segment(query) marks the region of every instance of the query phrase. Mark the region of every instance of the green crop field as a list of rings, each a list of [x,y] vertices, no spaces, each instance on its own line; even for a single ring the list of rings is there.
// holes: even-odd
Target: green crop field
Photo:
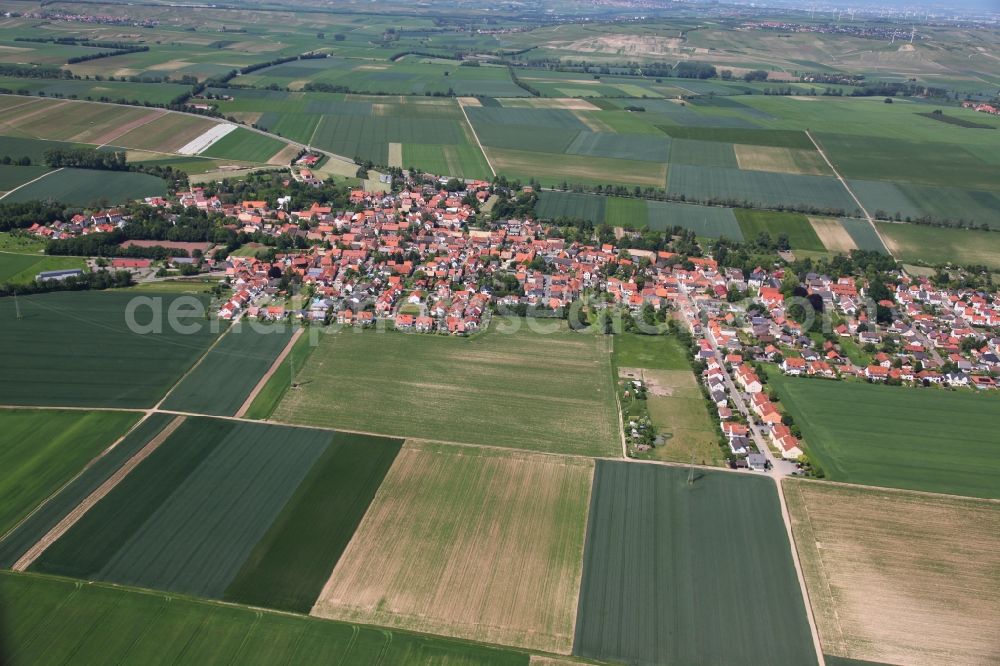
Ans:
[[[326,426],[398,436],[590,455],[612,455],[618,450],[617,419],[610,369],[610,355],[606,338],[569,332],[564,321],[495,320],[487,331],[468,339],[416,334],[344,331],[324,337],[296,378],[300,388],[286,393],[273,418],[285,423]]]
[[[743,234],[732,209],[722,207],[693,205],[673,202],[623,198],[571,192],[541,191],[536,209],[539,219],[552,220],[562,218],[588,220],[596,224],[606,223],[617,226],[647,227],[657,230],[666,230],[677,226],[694,231],[699,236],[713,238],[724,236],[731,239],[743,240]]]
[[[305,613],[309,612],[352,537],[400,449],[402,441],[335,432],[330,443],[245,561],[225,592],[224,598],[232,601]]]
[[[984,395],[966,391],[925,390],[854,383],[788,378],[777,372],[768,372],[768,380],[781,399],[781,407],[792,415],[802,431],[806,454],[821,467],[827,478],[838,481],[979,497],[1000,498],[995,479],[1000,470],[992,442],[1000,400],[994,395]]]
[[[41,166],[22,166],[0,165],[0,192],[7,192],[23,185],[44,175],[50,171],[49,167]]]
[[[770,130],[714,127],[694,127],[660,126],[660,129],[675,139],[692,139],[702,141],[712,141],[733,144],[756,145],[809,150],[813,150],[814,146],[804,132],[791,130]]]
[[[45,151],[57,149],[79,148],[82,144],[10,136],[0,136],[0,157],[8,156],[15,160],[25,157],[29,158],[36,164],[44,164]]]
[[[662,201],[647,201],[649,226],[653,229],[669,229],[675,226],[694,231],[697,236],[712,238],[724,237],[736,240],[743,240],[743,235],[732,208],[702,206]]]
[[[79,474],[0,540],[0,568],[9,568],[30,548],[40,540],[67,515],[138,452],[174,418],[164,414],[153,414],[134,427],[114,448],[97,457]],[[39,412],[40,417],[51,418],[53,412]],[[87,412],[73,412],[78,415]],[[58,425],[61,419],[54,419]],[[100,412],[110,414],[115,412]]]
[[[774,241],[782,234],[787,237],[792,250],[800,250],[824,252],[826,249],[807,218],[801,214],[741,209],[736,209],[735,214],[745,238],[756,239],[761,233],[767,233]]]
[[[364,436],[191,417],[35,562],[33,570],[218,598],[225,598],[302,611],[311,607],[398,450],[400,442]]]
[[[280,324],[272,325],[255,322],[237,324],[229,328],[220,340],[184,380],[173,389],[164,401],[162,407],[171,410],[230,416],[235,414],[290,340],[293,332],[291,325]]]
[[[256,133],[244,128],[240,127],[223,137],[200,154],[205,156],[252,162],[267,162],[279,152],[286,147],[285,143],[275,138]]]
[[[816,664],[814,648],[784,526],[781,520],[777,490],[771,479],[698,470],[692,484],[686,469],[598,460],[592,492],[582,584],[573,653],[579,656],[638,664],[669,663]]]
[[[1000,270],[1000,233],[993,231],[976,231],[909,224],[877,223],[879,232],[888,244],[894,257],[909,263],[976,265],[983,265]]]
[[[299,337],[294,344],[291,350],[262,388],[245,414],[245,418],[258,419],[265,419],[269,418],[287,391],[291,387],[295,368],[303,368],[314,347],[314,343],[310,336],[311,330]]]
[[[78,257],[67,257],[20,254],[0,252],[0,283],[24,284],[33,282],[38,274],[43,271],[85,268],[85,259]]]
[[[648,226],[648,206],[646,200],[617,197],[609,197],[607,200],[604,220],[607,224],[618,227],[638,228]]]
[[[1000,190],[1000,164],[990,164],[962,147],[951,144],[926,141],[915,141],[854,135],[835,135],[821,134],[816,137],[829,158],[845,178],[897,182],[908,182],[936,186],[951,186],[971,189]]]
[[[672,153],[672,144],[670,140],[663,137],[602,133],[583,131],[578,133],[565,151],[569,154],[626,159],[653,162],[667,162]]]
[[[100,412],[37,410],[0,410],[0,466],[5,472],[0,478],[0,495],[5,499],[0,505],[0,535],[5,534],[45,499],[73,477],[93,458],[123,434],[138,418],[135,413],[106,411]]]
[[[679,164],[696,166],[717,167],[738,168],[736,157],[732,144],[714,141],[683,139],[674,139],[671,146],[670,160],[671,164]]]
[[[605,213],[609,198],[597,195],[592,195],[568,192],[544,191],[539,193],[539,197],[536,212],[540,219],[551,220],[563,218],[588,220],[596,224],[605,223]]]
[[[851,188],[873,215],[880,217],[898,216],[902,219],[928,217],[945,220],[972,222],[986,224],[994,230],[1000,228],[996,213],[1000,206],[1000,194],[984,191],[967,190],[950,187],[933,187],[915,184],[874,181],[850,181]]]
[[[148,84],[112,81],[91,81],[40,79],[31,78],[23,79],[7,77],[0,77],[0,88],[23,94],[44,95],[50,97],[58,96],[93,101],[166,104],[190,90],[188,86],[164,83]]]
[[[46,576],[0,572],[0,604],[4,609],[4,622],[0,629],[0,662],[12,665],[71,662],[78,664],[118,663],[145,666],[153,663],[198,665],[224,662],[269,665],[281,663],[397,664],[401,666],[528,666],[530,656],[523,652],[396,631],[248,609],[180,597],[99,584],[81,586],[77,582]]]
[[[119,171],[104,171],[80,169],[63,169],[52,172],[48,175],[6,196],[4,202],[22,202],[41,199],[53,199],[61,203],[72,205],[86,205],[105,202],[111,205],[151,196],[162,196],[166,194],[166,182],[149,174]]]
[[[82,577],[219,598],[250,553],[329,442],[331,433],[319,431],[283,431],[269,426],[189,419],[160,447],[34,563],[37,571],[74,574]]]
[[[182,319],[185,326],[193,326],[193,332],[185,333],[167,325],[167,309],[181,296],[165,294],[145,298],[141,292],[62,292],[18,298],[21,318],[17,320],[13,298],[0,298],[0,357],[4,370],[4,381],[0,383],[0,404],[133,407],[148,407],[167,391],[207,348],[217,334],[201,312]],[[154,306],[163,318],[163,332],[146,334],[131,331],[126,321],[126,309],[133,298],[143,299],[141,303]],[[150,325],[154,314],[144,305],[135,310],[135,323]]]
[[[718,167],[703,167],[684,165],[672,165],[668,172],[667,192],[701,201],[718,200],[739,203],[743,202],[763,207],[794,206],[807,206],[830,210],[853,212],[857,207],[843,186],[835,178],[829,177],[742,170]]]
[[[867,220],[852,218],[842,218],[839,223],[847,232],[858,249],[887,253],[888,252],[872,225]]]

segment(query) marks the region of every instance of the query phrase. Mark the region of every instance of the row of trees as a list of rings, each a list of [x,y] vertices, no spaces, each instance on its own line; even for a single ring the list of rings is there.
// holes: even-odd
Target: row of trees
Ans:
[[[18,284],[8,283],[0,284],[0,297],[61,291],[99,290],[128,287],[134,284],[131,273],[127,271],[120,271],[110,272],[105,269],[76,276],[71,276],[61,280],[36,281],[26,284]]]

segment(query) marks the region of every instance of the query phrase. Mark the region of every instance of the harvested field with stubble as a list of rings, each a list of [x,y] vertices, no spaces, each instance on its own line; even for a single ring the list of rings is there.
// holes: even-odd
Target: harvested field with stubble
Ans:
[[[517,331],[507,332],[510,322],[495,320],[485,332],[468,339],[431,335],[349,330],[324,336],[296,378],[299,388],[287,392],[272,417],[283,423],[324,426],[396,436],[584,455],[616,455],[620,450],[608,338],[570,332],[564,321],[516,320]]]
[[[1000,614],[1000,506],[997,502],[789,480],[783,482],[795,539],[825,652],[840,657],[914,666],[987,664],[1000,662],[1000,644],[996,639],[996,621]]]
[[[837,218],[808,217],[810,224],[823,245],[830,252],[847,254],[858,248],[853,239]]]
[[[809,175],[832,175],[832,171],[820,155],[815,150],[806,150],[781,147],[744,145],[738,144],[733,146],[737,162],[740,169],[765,171]]]
[[[567,654],[571,650],[576,614],[593,463],[585,459],[407,441],[312,611],[314,615]]]

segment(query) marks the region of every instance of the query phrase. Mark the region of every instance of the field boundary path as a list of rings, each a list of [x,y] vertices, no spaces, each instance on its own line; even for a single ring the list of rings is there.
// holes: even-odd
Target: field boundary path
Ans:
[[[494,177],[498,174],[497,173],[494,168],[470,120],[464,106],[458,101],[458,106],[462,112],[466,122],[482,154]]]
[[[817,151],[827,164],[848,193],[855,202],[890,256],[894,256],[879,231],[872,216],[852,190],[847,182],[833,164],[820,145],[811,134],[808,129],[804,132],[813,144]]]
[[[47,172],[36,178],[20,185],[0,196],[0,200],[2,200],[21,189],[58,172],[63,170],[63,168],[59,168],[54,170]]]
[[[305,328],[299,327],[293,334],[283,350],[276,358],[271,366],[258,382],[234,416],[238,418],[243,418],[256,398],[270,379],[290,353],[294,345],[304,332]]]
[[[70,512],[11,566],[13,571],[24,572],[53,543],[67,532],[95,505],[109,493],[136,467],[151,454],[187,419],[183,416],[178,416],[131,458],[127,461],[111,476]]]
[[[795,541],[790,518],[784,493],[783,481],[782,477],[772,477],[776,485],[782,519],[785,527],[796,575],[803,597],[803,602],[819,666],[826,666],[825,657],[823,652],[822,643],[815,620],[809,594],[799,556],[797,545]]]

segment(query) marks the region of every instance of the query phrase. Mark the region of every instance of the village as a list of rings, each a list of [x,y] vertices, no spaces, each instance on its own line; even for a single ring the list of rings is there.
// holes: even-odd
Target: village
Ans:
[[[180,205],[223,214],[235,231],[294,238],[299,248],[279,251],[252,243],[217,259],[210,243],[128,240],[124,247],[164,247],[184,256],[170,256],[161,261],[140,257],[116,257],[102,264],[133,272],[141,282],[176,272],[216,277],[225,288],[216,308],[220,319],[296,320],[307,323],[362,327],[386,326],[401,332],[471,335],[487,327],[491,312],[566,317],[574,304],[586,299],[589,319],[606,307],[640,320],[644,308],[684,323],[693,338],[693,361],[718,417],[719,426],[737,466],[791,473],[804,451],[798,430],[769,393],[760,368],[773,367],[785,375],[831,380],[976,390],[996,389],[1000,362],[1000,293],[936,287],[930,278],[891,272],[883,299],[872,302],[872,287],[861,276],[809,274],[793,280],[797,296],[788,295],[789,274],[783,266],[759,267],[746,276],[741,269],[720,266],[714,258],[618,247],[612,243],[567,243],[556,228],[531,219],[503,219],[477,224],[477,208],[495,196],[490,182],[470,181],[462,191],[447,191],[437,179],[410,182],[398,194],[352,190],[349,211],[316,204],[298,210],[288,198],[280,198],[276,207],[260,200],[227,204],[196,186],[176,197]],[[115,208],[28,229],[31,234],[54,239],[114,230],[128,223],[127,216]],[[145,203],[162,209],[173,202],[154,197]],[[793,307],[796,300],[819,309],[815,313]],[[804,326],[803,315],[819,317],[817,325]],[[877,310],[890,314],[878,321]]]

